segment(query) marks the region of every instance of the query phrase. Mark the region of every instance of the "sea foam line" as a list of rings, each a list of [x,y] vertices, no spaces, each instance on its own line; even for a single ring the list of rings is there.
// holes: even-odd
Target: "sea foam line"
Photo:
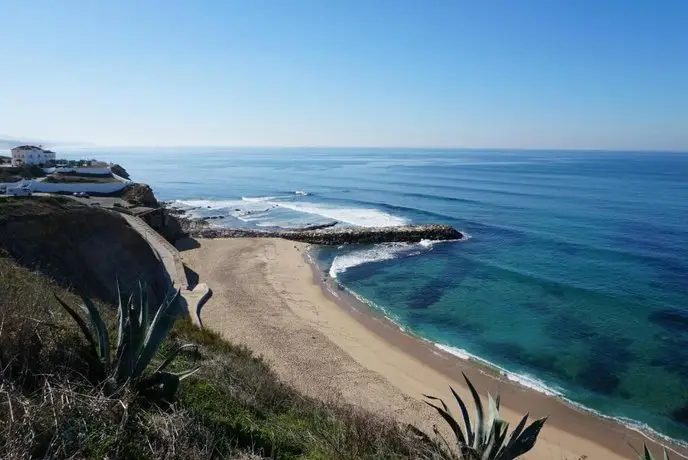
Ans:
[[[330,265],[329,276],[336,279],[338,275],[347,271],[348,269],[365,264],[405,258],[420,255],[429,252],[437,244],[443,244],[453,242],[463,242],[466,238],[459,240],[430,240],[424,239],[417,243],[383,243],[377,244],[370,248],[356,250],[336,256]]]
[[[673,438],[659,432],[643,422],[620,416],[614,416],[605,414],[582,404],[574,401],[566,397],[563,389],[555,388],[534,377],[527,374],[510,372],[506,369],[476,355],[470,353],[463,349],[439,343],[434,343],[427,340],[423,339],[437,348],[458,358],[469,361],[474,361],[493,369],[497,370],[501,375],[510,381],[519,385],[549,396],[559,398],[577,410],[582,411],[603,419],[614,421],[634,431],[651,440],[661,440],[665,442],[679,445],[683,447],[688,447],[688,442]],[[679,455],[679,453],[669,448],[666,448]]]
[[[527,374],[511,372],[496,364],[460,348],[431,341],[417,334],[407,330],[398,317],[392,314],[385,308],[337,282],[338,287],[365,305],[382,313],[384,317],[402,332],[410,334],[434,347],[455,357],[463,360],[476,362],[488,368],[497,370],[503,376],[513,383],[548,396],[560,399],[575,409],[603,419],[619,423],[625,427],[638,433],[649,440],[660,440],[666,443],[675,444],[688,449],[688,442],[668,436],[639,421],[620,416],[611,416],[576,402],[566,397],[563,389],[555,388],[534,377]],[[309,250],[306,257],[312,265],[318,267]],[[328,291],[336,297],[340,297],[332,288],[332,286],[326,283]],[[667,447],[669,451],[684,458],[679,452]]]

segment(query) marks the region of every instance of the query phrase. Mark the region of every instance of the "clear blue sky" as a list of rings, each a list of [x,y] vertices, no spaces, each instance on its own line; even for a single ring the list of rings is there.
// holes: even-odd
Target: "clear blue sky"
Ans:
[[[688,150],[688,0],[589,0],[417,1],[335,0],[75,1],[0,0],[0,135],[62,141],[83,141],[106,145],[312,145],[642,149]]]

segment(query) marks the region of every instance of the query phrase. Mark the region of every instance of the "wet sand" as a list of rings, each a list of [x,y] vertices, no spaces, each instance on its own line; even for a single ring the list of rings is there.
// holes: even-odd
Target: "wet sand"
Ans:
[[[422,403],[422,394],[430,394],[441,397],[457,412],[447,385],[452,385],[464,399],[472,400],[460,373],[466,373],[484,398],[488,392],[501,394],[502,406],[501,415],[514,427],[527,411],[534,417],[549,416],[535,449],[524,457],[533,460],[569,459],[635,459],[630,443],[638,449],[647,438],[617,423],[578,410],[557,399],[512,383],[484,366],[452,356],[406,333],[339,290],[328,291],[319,272],[305,260],[307,245],[283,240],[242,238],[197,240],[200,246],[182,252],[183,262],[213,289],[213,296],[203,308],[200,316],[204,326],[217,331],[233,342],[244,344],[267,359],[280,377],[305,393],[326,400],[339,400],[391,416],[430,432],[433,424],[444,424],[432,409]],[[687,450],[679,449],[674,458],[688,458]],[[650,441],[649,446],[660,456],[660,448]]]

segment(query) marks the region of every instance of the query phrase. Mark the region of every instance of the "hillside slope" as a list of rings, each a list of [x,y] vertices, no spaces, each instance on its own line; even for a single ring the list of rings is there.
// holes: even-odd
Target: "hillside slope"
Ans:
[[[154,369],[182,344],[191,343],[197,347],[180,353],[171,370],[179,372],[198,366],[198,372],[182,382],[172,404],[158,405],[132,388],[108,394],[91,365],[94,356],[74,322],[56,300],[55,294],[79,311],[78,293],[94,293],[107,300],[95,302],[105,322],[114,330],[115,314],[114,273],[118,273],[124,284],[133,285],[137,276],[154,282],[159,265],[147,245],[117,214],[81,205],[68,199],[34,197],[22,199],[0,198],[0,382],[0,458],[22,458],[202,459],[215,458],[252,459],[325,459],[420,458],[416,439],[406,428],[389,419],[337,403],[325,403],[303,395],[280,380],[267,363],[244,347],[233,345],[211,331],[195,327],[188,318],[179,318],[153,363]]]
[[[116,298],[115,278],[119,278],[124,290],[130,290],[138,280],[147,282],[156,298],[164,295],[165,287],[162,269],[156,257],[145,240],[127,224],[125,220],[116,213],[93,207],[85,206],[66,198],[45,197],[17,198],[8,197],[0,199],[0,248],[20,265],[33,270],[37,270],[78,293],[113,303]]]

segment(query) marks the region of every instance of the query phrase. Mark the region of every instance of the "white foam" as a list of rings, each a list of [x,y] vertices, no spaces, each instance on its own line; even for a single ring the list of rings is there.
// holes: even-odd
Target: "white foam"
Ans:
[[[200,208],[218,210],[218,209],[233,208],[241,204],[241,202],[236,200],[213,200],[200,199],[196,200],[175,200],[171,206],[182,209],[189,209]]]
[[[262,197],[242,197],[242,201],[251,202],[264,202],[273,200],[279,198],[275,196],[264,196]]]
[[[649,439],[658,440],[677,444],[683,447],[688,447],[688,443],[684,441],[672,438],[657,431],[644,423],[624,417],[607,415],[569,399],[564,396],[564,391],[553,387],[549,386],[540,380],[527,374],[512,373],[497,365],[484,359],[470,353],[463,349],[438,343],[432,343],[435,347],[452,355],[464,360],[470,360],[479,362],[491,368],[496,369],[505,377],[509,380],[522,386],[549,396],[560,398],[570,405],[584,412],[590,413],[598,417],[609,420],[613,420],[638,433]],[[678,452],[672,449],[667,449],[673,452],[678,455]]]
[[[338,283],[338,287],[343,290],[347,293],[355,298],[360,302],[375,310],[381,311],[383,313],[384,317],[391,321],[394,325],[402,331],[405,332],[406,330],[401,324],[401,322],[398,317],[394,315],[388,310],[384,307],[374,302],[350,289]],[[327,284],[328,289],[331,293],[337,297],[341,297],[335,292],[331,284]]]
[[[291,196],[271,196],[243,197],[239,200],[210,200],[206,199],[186,200],[177,200],[172,203],[172,207],[187,210],[193,215],[199,210],[219,210],[226,209],[235,217],[248,222],[256,219],[246,218],[247,215],[267,211],[266,206],[273,207],[278,207],[301,213],[320,216],[357,226],[368,227],[382,227],[406,225],[408,221],[401,217],[395,216],[375,208],[347,208],[297,201],[280,201],[284,199],[295,197]],[[296,194],[302,196],[309,194],[303,191],[297,191]]]
[[[401,217],[392,215],[378,209],[370,208],[344,208],[305,202],[269,202],[280,207],[303,213],[318,215],[342,222],[348,223],[352,225],[364,227],[377,227],[400,226],[405,225],[409,222]]]
[[[337,275],[344,272],[350,268],[364,264],[407,257],[421,254],[431,248],[431,246],[424,246],[419,243],[415,244],[407,243],[382,243],[366,249],[355,250],[335,257],[330,267],[329,273],[330,277],[337,278]]]
[[[201,199],[197,200],[177,200],[172,203],[172,207],[185,210],[193,217],[203,217],[203,212],[223,210],[235,218],[248,223],[258,221],[267,217],[266,202],[261,200],[251,201],[227,200],[210,200]]]
[[[493,363],[470,353],[463,349],[438,343],[432,343],[435,347],[440,349],[461,359],[476,361],[481,363],[491,368],[496,369],[505,377],[509,380],[522,386],[550,396],[561,396],[562,392],[547,385],[543,382],[534,377],[527,374],[519,374],[510,372],[503,368]]]
[[[294,192],[296,196],[297,195],[305,196],[309,195],[309,193],[305,191],[299,190],[297,190]]]

